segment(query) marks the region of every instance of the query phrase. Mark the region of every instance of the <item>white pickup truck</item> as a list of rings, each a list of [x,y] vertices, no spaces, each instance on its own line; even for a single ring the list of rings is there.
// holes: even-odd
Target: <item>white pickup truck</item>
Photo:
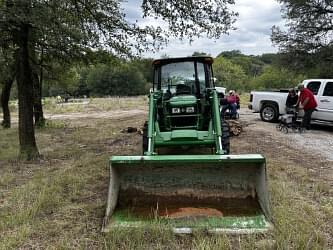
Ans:
[[[252,91],[250,95],[250,102],[248,107],[255,112],[259,112],[262,120],[268,122],[274,122],[278,120],[279,116],[286,113],[286,102],[288,91]],[[318,104],[317,109],[312,115],[312,119],[315,120],[328,121],[333,122],[333,79],[310,79],[303,81],[304,86],[309,89],[314,93],[316,100]]]

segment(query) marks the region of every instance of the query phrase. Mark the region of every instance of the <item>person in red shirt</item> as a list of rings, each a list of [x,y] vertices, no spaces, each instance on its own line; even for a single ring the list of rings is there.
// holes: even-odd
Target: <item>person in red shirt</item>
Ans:
[[[237,109],[240,109],[240,98],[235,89],[234,91],[233,91],[236,98],[236,101]]]
[[[233,90],[231,90],[230,89],[229,94],[225,99],[226,101],[226,105],[223,106],[222,111],[223,116],[228,108],[229,109],[231,113],[231,117],[232,119],[236,118],[237,110],[237,99]]]
[[[298,101],[296,105],[298,105],[300,109],[304,109],[304,114],[301,125],[304,129],[305,127],[308,131],[310,128],[310,124],[312,113],[316,110],[317,104],[317,103],[313,94],[312,91],[306,88],[305,88],[303,84],[302,84],[298,86],[300,93]]]

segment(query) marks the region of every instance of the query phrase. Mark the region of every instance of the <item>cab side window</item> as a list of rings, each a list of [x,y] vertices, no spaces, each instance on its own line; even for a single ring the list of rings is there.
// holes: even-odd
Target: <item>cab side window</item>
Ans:
[[[333,82],[327,82],[323,93],[323,96],[333,96]]]
[[[205,82],[205,71],[204,64],[200,62],[198,62],[197,65],[197,76],[199,81],[200,91],[201,94],[205,92],[205,87],[206,89]]]
[[[307,86],[307,88],[311,90],[315,96],[316,95],[317,95],[320,88],[321,82],[317,81],[312,81],[314,82],[309,82]]]
[[[154,73],[153,86],[155,90],[158,89],[159,74],[159,68],[155,68],[154,71]]]

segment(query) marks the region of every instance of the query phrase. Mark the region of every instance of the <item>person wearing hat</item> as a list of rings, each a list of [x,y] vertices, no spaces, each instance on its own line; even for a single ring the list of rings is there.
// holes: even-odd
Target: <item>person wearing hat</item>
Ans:
[[[232,118],[236,118],[235,117],[237,113],[237,100],[235,94],[236,93],[232,90],[230,90],[228,96],[226,98],[226,105],[222,109],[222,114],[224,114],[227,109],[229,109],[231,113]]]
[[[308,131],[310,129],[310,125],[312,113],[316,110],[317,104],[317,103],[313,94],[312,91],[307,88],[305,88],[303,84],[299,84],[298,88],[300,92],[299,98],[296,105],[301,109],[304,109],[304,114],[301,125],[304,129],[305,127]]]

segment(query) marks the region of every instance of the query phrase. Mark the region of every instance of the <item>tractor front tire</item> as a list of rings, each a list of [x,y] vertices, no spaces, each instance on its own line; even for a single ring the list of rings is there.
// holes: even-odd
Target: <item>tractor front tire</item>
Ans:
[[[148,151],[148,123],[147,120],[144,124],[143,130],[142,141],[142,154],[144,154],[144,152]]]
[[[229,125],[226,121],[222,120],[221,122],[222,138],[222,144],[223,150],[227,153],[225,154],[230,154],[230,129]]]

